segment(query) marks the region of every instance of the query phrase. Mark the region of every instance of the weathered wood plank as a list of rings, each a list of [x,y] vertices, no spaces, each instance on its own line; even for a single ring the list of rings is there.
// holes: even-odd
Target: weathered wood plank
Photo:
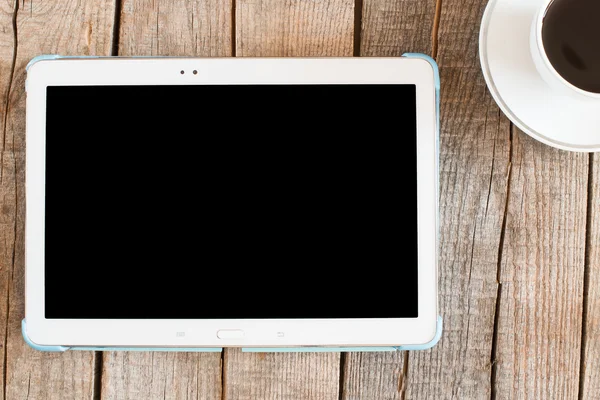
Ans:
[[[585,238],[587,207],[588,154],[559,151],[539,143],[515,129],[513,141],[513,160],[500,279],[501,286],[497,330],[495,389],[497,399],[574,399],[578,397],[583,301]]]
[[[7,321],[6,336],[6,399],[79,399],[92,397],[94,354],[90,352],[68,352],[64,354],[51,354],[34,351],[25,344],[21,336],[20,322],[24,315],[24,277],[25,161],[25,67],[31,58],[40,54],[97,54],[106,55],[110,54],[114,10],[113,1],[105,0],[70,2],[49,0],[41,2],[18,1],[17,36],[18,42],[15,69],[6,106],[6,125],[3,129],[3,156],[1,193],[2,203],[2,222],[0,226],[2,255],[0,286],[8,297],[8,315],[3,316]],[[3,51],[7,43],[3,42],[1,59],[3,94],[6,90],[5,65],[13,60]],[[5,24],[3,19],[2,26],[5,35],[6,31],[12,32],[10,23]],[[6,10],[6,2],[2,2],[2,15]]]
[[[167,0],[124,0],[122,6],[118,54],[124,56],[231,56],[231,1],[205,0],[190,0],[183,2],[174,2]],[[221,399],[221,353],[176,353],[126,352],[104,352],[101,395],[106,399],[128,399],[133,398],[156,399]]]
[[[441,11],[437,47],[437,60],[441,68],[442,91],[440,169],[440,224],[439,287],[440,312],[444,319],[444,334],[439,344],[433,350],[409,353],[406,378],[406,399],[448,399],[452,398],[487,399],[491,393],[491,354],[497,293],[497,270],[502,227],[506,204],[510,158],[510,123],[500,112],[487,90],[481,72],[478,56],[478,28],[486,2],[478,0],[443,0]]]
[[[399,56],[407,52],[418,52],[432,55],[434,19],[436,10],[436,0],[363,0],[363,10],[361,40],[361,56]]]
[[[406,52],[418,52],[431,55],[432,47],[432,37],[436,4],[435,0],[422,1],[416,0],[364,0],[363,7],[360,56],[400,56]],[[346,353],[345,358],[342,385],[342,398],[348,400],[371,399],[401,399],[405,389],[405,359],[408,355],[404,351],[394,353]]]
[[[589,191],[591,209],[589,209],[587,232],[587,251],[588,275],[586,316],[584,329],[585,335],[583,339],[584,348],[582,353],[583,359],[581,363],[582,369],[580,373],[582,378],[580,390],[582,399],[600,399],[600,155],[596,154],[593,157],[593,163],[590,170],[591,176]]]
[[[345,400],[379,399],[394,400],[402,400],[404,397],[406,381],[406,374],[405,367],[409,364],[405,362],[408,356],[408,352],[396,352],[374,353],[366,352],[368,353],[346,353],[345,359],[342,384],[342,394],[341,398]]]
[[[102,386],[102,398],[111,399],[221,399],[221,353],[207,353],[201,356],[197,353],[131,352],[112,352],[104,354],[105,359],[103,367]]]
[[[353,56],[354,8],[354,0],[295,1],[263,0],[238,0],[236,7],[236,56],[266,56],[297,57],[308,56]]]
[[[232,0],[188,0],[182,1],[160,0],[123,0],[120,20],[119,55],[168,56],[190,56],[213,57],[231,56],[232,50],[232,40],[231,36],[232,24]]]
[[[236,3],[236,55],[241,56],[351,56],[353,51],[354,0],[326,0],[317,2],[264,0],[255,1],[241,0]],[[294,353],[282,354],[243,353],[238,349],[226,349],[225,353],[224,372],[224,394],[226,399],[255,399],[259,398],[296,399],[338,399],[340,355],[336,353]]]
[[[8,302],[9,288],[14,263],[13,259],[16,237],[15,232],[17,213],[15,205],[16,201],[16,180],[14,168],[14,150],[7,148],[5,140],[5,124],[4,117],[7,110],[7,95],[9,88],[13,63],[14,43],[14,34],[12,26],[12,20],[15,6],[14,2],[0,2],[0,57],[0,202],[0,364],[2,372],[0,376],[0,399],[4,400],[4,374],[6,366],[5,362],[6,340],[9,306]]]
[[[244,353],[239,349],[225,349],[224,368],[224,381],[225,399],[247,400],[266,399],[290,400],[301,399],[305,400],[318,399],[325,399],[338,400],[339,372],[340,361],[338,353]]]

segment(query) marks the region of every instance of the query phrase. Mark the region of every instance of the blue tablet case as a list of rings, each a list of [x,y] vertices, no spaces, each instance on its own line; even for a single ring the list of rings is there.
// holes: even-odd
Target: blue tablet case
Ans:
[[[443,329],[443,321],[441,316],[438,316],[435,336],[430,342],[420,345],[411,345],[380,347],[294,347],[272,348],[268,347],[258,348],[242,348],[243,352],[360,352],[402,351],[407,350],[425,350],[431,348],[437,344],[441,337]],[[180,352],[221,352],[223,348],[219,347],[210,348],[192,347],[177,348],[171,347],[89,347],[81,346],[77,347],[57,346],[41,346],[34,343],[29,339],[26,328],[26,322],[24,318],[22,321],[22,334],[25,342],[32,348],[40,351],[53,352],[63,352],[69,350],[94,351],[157,351]],[[436,96],[436,127],[437,131],[436,140],[439,155],[439,127],[440,105],[440,83],[439,70],[437,64],[434,59],[429,56],[418,53],[405,53],[402,57],[415,58],[420,58],[429,62],[433,69],[435,82]],[[26,70],[35,63],[42,60],[65,58],[101,58],[96,56],[71,56],[49,55],[41,55],[32,59],[28,64]]]

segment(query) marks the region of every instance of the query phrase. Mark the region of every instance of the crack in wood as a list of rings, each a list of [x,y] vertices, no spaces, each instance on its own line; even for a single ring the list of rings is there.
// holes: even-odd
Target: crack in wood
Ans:
[[[587,339],[588,299],[590,280],[590,253],[592,245],[591,240],[591,234],[593,203],[593,197],[594,163],[594,154],[590,152],[588,163],[587,201],[586,217],[585,238],[584,269],[583,295],[582,304],[581,338],[580,353],[579,383],[578,392],[578,399],[583,400],[585,380],[585,355],[587,344]]]
[[[399,383],[400,400],[405,400],[406,396],[407,380],[408,374],[409,356],[409,352],[404,350],[403,368],[400,376]]]
[[[442,6],[442,0],[436,0],[436,6],[434,19],[432,33],[432,58],[437,59],[439,35],[439,29],[441,16]]]
[[[2,147],[0,150],[0,183],[3,183],[4,173],[4,153],[6,150],[6,138],[8,118],[9,112],[10,98],[16,63],[18,43],[17,30],[17,15],[19,8],[19,1],[15,0],[12,18],[13,42],[13,52],[6,94],[4,101],[3,126],[2,129],[3,133],[2,142]],[[14,137],[13,140],[13,146],[12,150],[14,154]]]
[[[497,290],[493,332],[491,353],[490,360],[491,365],[490,384],[490,399],[495,400],[497,395],[496,390],[497,366],[497,347],[498,337],[499,315],[501,307],[502,290],[501,275],[502,259],[505,236],[508,210],[510,195],[510,187],[512,175],[513,151],[513,131],[515,128],[511,122],[509,132],[509,153],[508,168],[506,182],[506,198],[499,243],[497,269]]]

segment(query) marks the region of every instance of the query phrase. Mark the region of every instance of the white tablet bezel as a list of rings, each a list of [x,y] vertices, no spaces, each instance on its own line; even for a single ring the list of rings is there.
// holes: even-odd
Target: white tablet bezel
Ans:
[[[39,60],[29,66],[26,84],[27,93],[26,174],[26,306],[27,335],[37,345],[89,346],[223,347],[228,346],[260,347],[311,346],[377,346],[423,344],[432,340],[436,332],[437,304],[437,186],[437,127],[434,73],[432,66],[426,60],[415,58],[321,58],[317,59],[267,58],[100,58],[70,59]],[[415,84],[417,96],[418,234],[418,319],[298,319],[194,320],[44,319],[45,127],[46,87],[54,85],[190,85],[194,84]],[[217,330],[243,330],[243,336],[230,338],[218,339]],[[386,274],[380,271],[382,282],[389,283]],[[402,152],[414,150],[398,148],[398,157],[402,157]],[[371,266],[364,266],[364,273],[372,273]],[[402,257],[400,253],[398,267],[402,269]],[[198,285],[214,285],[214,281]],[[204,303],[203,308],[216,305]],[[400,186],[403,174],[399,171]],[[205,124],[198,120],[198,128]],[[339,307],[345,307],[342,298]],[[109,283],[113,277],[105,277]]]

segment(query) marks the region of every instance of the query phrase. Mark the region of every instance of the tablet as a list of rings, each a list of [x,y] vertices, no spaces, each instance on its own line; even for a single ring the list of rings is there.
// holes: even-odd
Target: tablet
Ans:
[[[26,197],[26,318],[28,339],[41,346],[210,347],[377,346],[419,344],[430,342],[436,333],[437,301],[437,124],[434,70],[429,62],[419,58],[236,59],[156,58],[60,58],[32,62],[27,72]]]

